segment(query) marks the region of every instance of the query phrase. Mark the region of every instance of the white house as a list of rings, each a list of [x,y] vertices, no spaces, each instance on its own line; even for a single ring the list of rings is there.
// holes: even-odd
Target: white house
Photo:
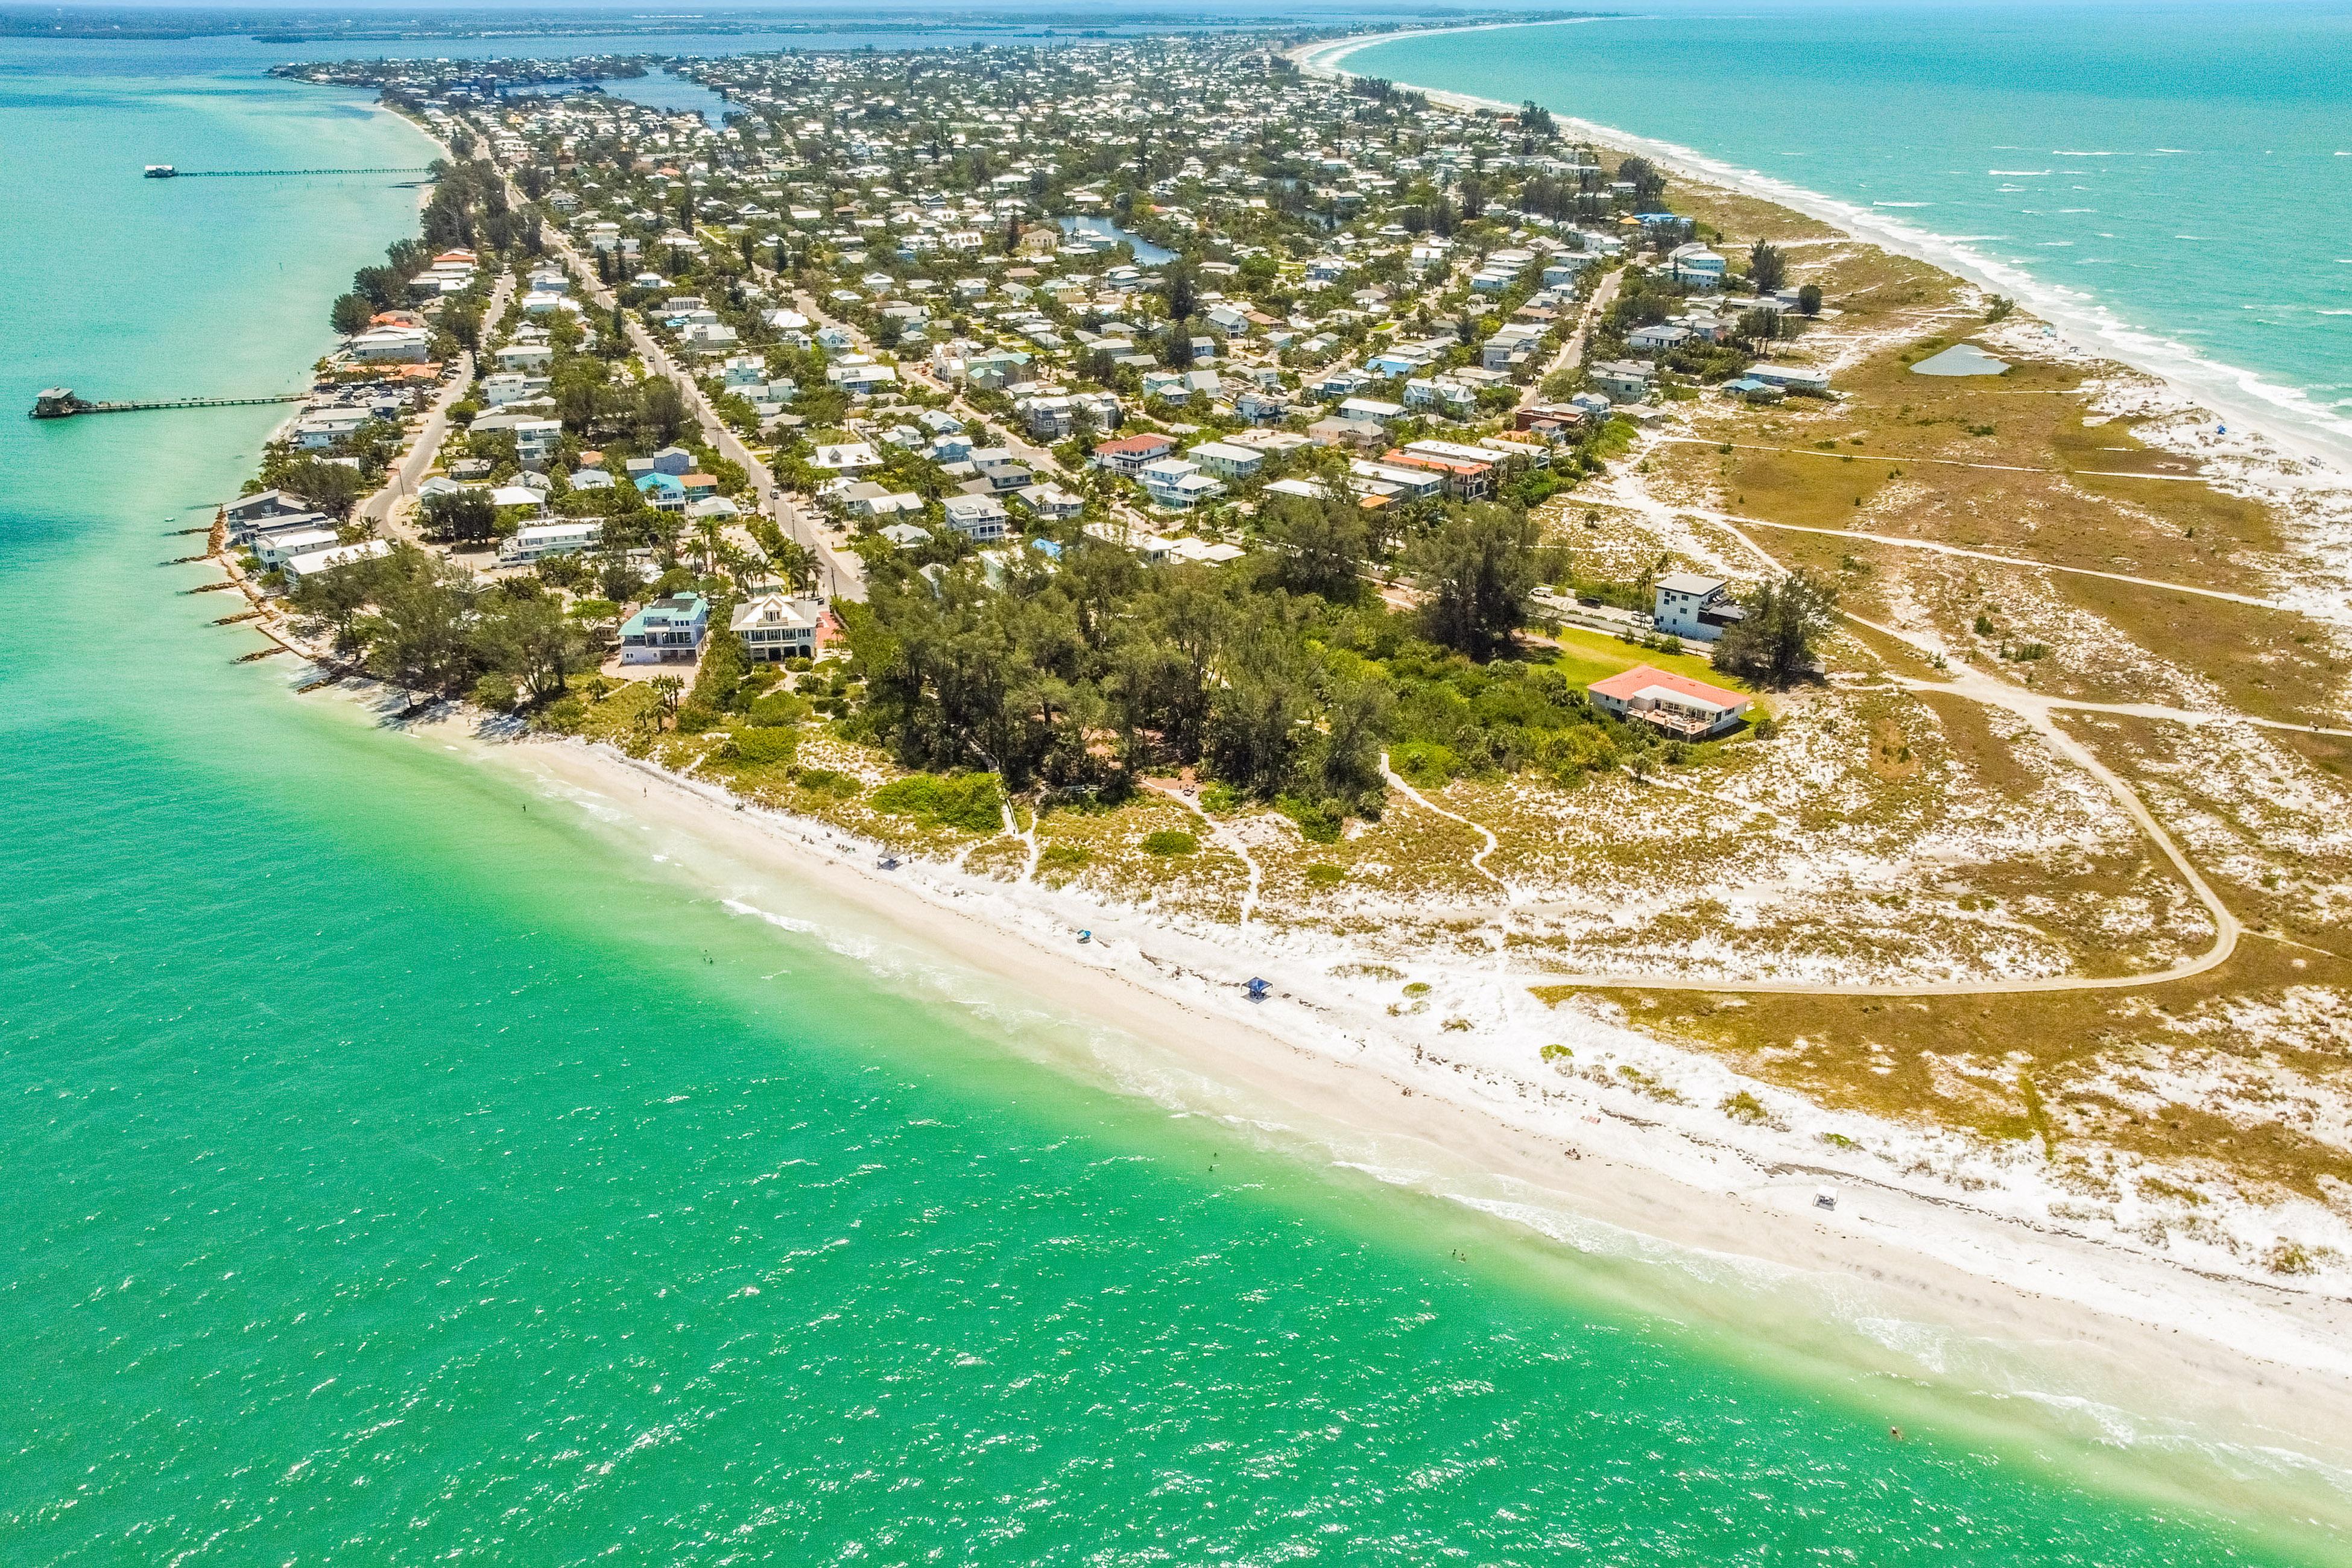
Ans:
[[[1826,395],[1830,386],[1829,372],[1802,367],[1760,363],[1749,366],[1744,374],[1750,378],[1784,390]]]
[[[880,467],[882,459],[872,446],[862,441],[817,446],[811,460],[812,466],[828,471],[846,473],[865,472]]]
[[[578,553],[593,547],[602,539],[602,521],[590,520],[527,525],[500,544],[498,555],[501,565],[530,564],[551,555]]]
[[[382,557],[390,553],[391,544],[381,539],[370,539],[349,544],[341,544],[288,558],[280,568],[289,583],[299,583],[308,577],[356,563]]]
[[[794,658],[814,658],[817,650],[817,632],[824,609],[817,601],[798,599],[772,593],[740,604],[730,616],[730,628],[743,640],[750,658],[755,662],[777,662]]]
[[[1085,503],[1083,499],[1055,484],[1044,483],[1021,492],[1019,499],[1025,509],[1033,515],[1046,521],[1061,521],[1075,519],[1083,513]]]
[[[1723,580],[1689,573],[1675,573],[1658,579],[1654,584],[1653,618],[1656,630],[1689,640],[1713,642],[1720,637],[1726,626],[1742,618],[1743,611],[1729,600],[1727,584]]]
[[[1726,258],[1704,245],[1693,243],[1678,247],[1668,257],[1668,273],[1677,281],[1699,287],[1720,288],[1724,282],[1727,267]]]
[[[258,531],[253,537],[250,548],[264,571],[279,568],[291,558],[331,547],[340,541],[336,531],[329,526],[312,526]]]
[[[560,419],[525,417],[517,419],[512,426],[520,459],[526,464],[543,464],[561,443],[563,427]]]
[[[1200,471],[1200,466],[1188,460],[1171,458],[1159,459],[1143,465],[1138,476],[1151,501],[1180,510],[1188,510],[1224,493],[1224,485]]]

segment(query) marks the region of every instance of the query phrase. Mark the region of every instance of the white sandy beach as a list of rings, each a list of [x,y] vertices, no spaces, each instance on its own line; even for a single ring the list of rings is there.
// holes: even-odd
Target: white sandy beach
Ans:
[[[1057,893],[966,877],[940,863],[876,870],[875,850],[824,825],[753,808],[604,748],[572,742],[480,740],[461,717],[421,727],[419,734],[525,776],[532,787],[691,880],[737,914],[810,934],[886,975],[944,974],[952,999],[1000,1018],[1044,1013],[1104,1027],[1092,1067],[1111,1083],[1325,1160],[1454,1199],[1595,1256],[1649,1263],[1703,1300],[1754,1299],[1834,1363],[2036,1404],[2038,1415],[2077,1438],[2156,1452],[2191,1442],[2308,1485],[2310,1468],[2276,1458],[2290,1453],[2352,1476],[2352,1304],[2336,1296],[2206,1274],[1886,1180],[1860,1178],[1803,1127],[1729,1139],[1635,1116],[1573,1079],[1535,1087],[1486,1063],[1473,1039],[1450,1060],[1284,977],[1284,955],[1266,945],[1206,942],[1130,910],[1095,908]],[[1239,984],[1262,968],[1285,994],[1251,1005]],[[1833,1212],[1813,1205],[1824,1184],[1839,1194]]]

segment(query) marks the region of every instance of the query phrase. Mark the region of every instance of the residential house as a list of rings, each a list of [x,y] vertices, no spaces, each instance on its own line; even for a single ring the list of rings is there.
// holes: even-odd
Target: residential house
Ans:
[[[1007,532],[1009,519],[1004,504],[994,496],[986,494],[959,494],[947,497],[942,502],[948,525],[977,543],[1002,540]]]
[[[1643,665],[1588,685],[1587,690],[1595,706],[1620,717],[1642,720],[1680,739],[1697,741],[1736,727],[1753,700],[1740,694],[1688,677]]]
[[[1676,247],[1668,255],[1667,267],[1669,276],[1678,282],[1697,287],[1720,289],[1724,284],[1727,268],[1726,258],[1705,245],[1694,243]]]
[[[1818,395],[1826,395],[1831,388],[1829,372],[1804,367],[1759,363],[1748,366],[1746,376],[1788,392],[1810,393]]]
[[[1082,498],[1056,484],[1044,483],[1019,493],[1019,500],[1026,510],[1042,521],[1061,521],[1075,520],[1083,513],[1086,503]]]
[[[582,520],[526,525],[500,544],[498,556],[500,565],[527,565],[553,555],[580,553],[594,547],[601,540],[603,525],[600,520]]]
[[[1342,400],[1338,408],[1338,416],[1346,419],[1373,422],[1384,426],[1402,417],[1406,411],[1402,405],[1377,399],[1351,397]]]
[[[1443,475],[1447,494],[1458,500],[1481,500],[1491,494],[1495,463],[1470,458],[1440,455],[1418,449],[1428,443],[1415,443],[1412,448],[1392,448],[1385,453],[1381,460],[1386,467],[1426,469]]]
[[[826,471],[853,474],[866,472],[881,466],[880,457],[871,445],[861,441],[817,446],[811,458],[812,466]]]
[[[1159,504],[1187,510],[1224,493],[1225,486],[1201,471],[1199,465],[1182,458],[1164,458],[1144,465],[1138,475],[1150,499]]]
[[[742,641],[752,662],[779,662],[794,658],[814,658],[820,646],[819,631],[824,610],[819,602],[772,593],[740,603],[730,616],[730,627]]]
[[[329,407],[312,411],[302,416],[295,422],[296,443],[307,449],[325,449],[353,434],[373,416],[367,409],[347,407]]]
[[[253,554],[264,571],[276,570],[291,558],[333,546],[339,542],[339,535],[332,526],[310,526],[259,531],[250,541]]]
[[[1168,457],[1174,451],[1174,438],[1160,434],[1133,434],[1098,442],[1093,449],[1093,461],[1097,466],[1123,476],[1134,477],[1146,463]]]
[[[383,539],[368,539],[349,544],[340,544],[289,558],[279,566],[289,584],[298,584],[305,579],[351,564],[389,555],[391,544]]]
[[[1743,618],[1744,611],[1729,598],[1727,584],[1724,580],[1689,573],[1675,573],[1657,579],[1654,585],[1653,623],[1658,631],[1689,640],[1711,642],[1719,638],[1727,626]]]
[[[1255,475],[1264,465],[1265,454],[1255,450],[1219,441],[1203,442],[1187,450],[1187,458],[1207,473],[1227,479],[1247,479]]]
[[[710,605],[699,593],[691,591],[647,603],[622,625],[620,662],[626,664],[691,662],[696,658],[708,629]]]
[[[1652,373],[1650,367],[1636,362],[1602,362],[1591,367],[1587,374],[1596,389],[1613,404],[1637,403],[1648,394]]]

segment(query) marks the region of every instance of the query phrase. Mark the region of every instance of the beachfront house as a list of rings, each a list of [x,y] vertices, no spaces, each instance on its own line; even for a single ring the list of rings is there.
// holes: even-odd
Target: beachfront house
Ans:
[[[769,594],[740,604],[730,616],[730,629],[741,638],[751,659],[755,662],[777,662],[794,658],[814,658],[818,648],[818,630],[824,609],[817,601],[794,598],[780,594]]]
[[[289,586],[297,585],[305,579],[345,566],[386,556],[392,552],[390,542],[381,539],[369,539],[348,544],[337,544],[287,558],[279,567]]]
[[[624,664],[692,662],[697,657],[709,627],[709,604],[699,593],[688,592],[650,602],[635,613],[622,626],[620,662]]]

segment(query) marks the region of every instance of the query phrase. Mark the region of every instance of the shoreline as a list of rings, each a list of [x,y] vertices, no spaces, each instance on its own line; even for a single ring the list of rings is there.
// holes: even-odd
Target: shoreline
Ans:
[[[1558,124],[1615,152],[1637,153],[1684,178],[1761,200],[1831,226],[1854,239],[1940,269],[1985,292],[2004,294],[2069,340],[2068,347],[2151,377],[2179,399],[2172,414],[2207,410],[2253,434],[2220,438],[2239,456],[2299,463],[2321,469],[2329,488],[2352,488],[2352,421],[2328,415],[2304,392],[2234,365],[2207,359],[2159,331],[2133,325],[2103,301],[1975,252],[1965,239],[1949,237],[1677,142],[1643,135],[1554,110]],[[1608,16],[1420,27],[1310,40],[1283,51],[1306,74],[1340,81],[1358,78],[1339,62],[1366,48],[1415,37],[1519,28],[1565,26],[1631,18]],[[1516,114],[1518,104],[1393,79],[1382,79],[1451,108]],[[2213,457],[2210,443],[2184,448],[2193,456]]]
[[[2232,1450],[2252,1453],[2287,1434],[2343,1467],[2352,1447],[2352,1306],[2340,1297],[2218,1275],[1845,1169],[1804,1136],[1818,1116],[1772,1148],[1759,1132],[1741,1145],[1637,1116],[1570,1080],[1550,1088],[1503,1080],[1491,1064],[1429,1058],[1400,1030],[1373,1048],[1380,1023],[1309,994],[1253,1007],[1234,988],[1254,962],[1279,973],[1281,940],[1255,958],[1137,908],[1109,908],[915,859],[889,877],[858,863],[875,848],[825,824],[735,803],[715,788],[578,742],[482,745],[583,810],[643,780],[642,804],[615,815],[694,848],[709,862],[704,879],[751,871],[857,909],[916,947],[1121,1032],[1157,1066],[1200,1079],[1182,1092],[1125,1081],[1118,1087],[1168,1102],[1212,1087],[1286,1117],[1278,1135],[1338,1165],[1448,1198],[1584,1253],[1655,1264],[1654,1237],[1678,1254],[1668,1265],[1735,1289],[1759,1289],[1752,1264],[1834,1326],[1847,1365],[1873,1342],[1917,1378],[1925,1357],[1870,1325],[1929,1326],[1960,1337],[1937,1353],[1973,1365],[1986,1347],[2008,1368],[2062,1341],[2082,1388],[1977,1388],[1995,1397],[2042,1402],[2047,1420],[2131,1428],[2122,1447],[2162,1434],[2133,1419],[2167,1402],[2255,1434]],[[1525,1030],[1578,1026],[1532,1011],[1519,976],[1496,973],[1495,1014]],[[730,895],[730,912],[823,936],[813,925]],[[1837,1213],[1814,1211],[1810,1194],[1824,1179],[1843,1184]],[[1083,953],[1069,940],[1082,922],[1102,935]],[[1221,1113],[1275,1135],[1261,1114]],[[2172,1386],[2159,1389],[2144,1370],[2160,1364]],[[449,738],[431,721],[407,727]]]
[[[1793,1347],[1819,1366],[2035,1408],[2031,1425],[2143,1461],[2183,1451],[2273,1468],[2282,1485],[2316,1471],[2332,1495],[2352,1489],[2352,1301],[2191,1268],[1816,1163],[1776,1161],[1577,1097],[1566,1107],[1466,1088],[1458,1066],[1372,1048],[1297,995],[1255,1005],[1182,934],[1124,910],[1103,910],[1094,942],[1077,947],[1049,894],[1026,905],[944,863],[908,860],[893,874],[869,868],[877,847],[825,823],[752,805],[601,744],[478,732],[469,710],[447,709],[405,730],[511,770],[520,784],[578,808],[609,837],[626,829],[733,914],[814,937],[890,984],[908,952],[982,983],[1012,1006],[1113,1030],[1118,1039],[1083,1070],[1180,1113],[1210,1114],[1312,1160],[1461,1205],[1592,1259],[1646,1267],[1669,1288],[1755,1298],[1816,1342]],[[1824,1180],[1837,1185],[1839,1208],[1823,1213],[1810,1199]],[[2123,1466],[2126,1484],[2156,1484]]]

